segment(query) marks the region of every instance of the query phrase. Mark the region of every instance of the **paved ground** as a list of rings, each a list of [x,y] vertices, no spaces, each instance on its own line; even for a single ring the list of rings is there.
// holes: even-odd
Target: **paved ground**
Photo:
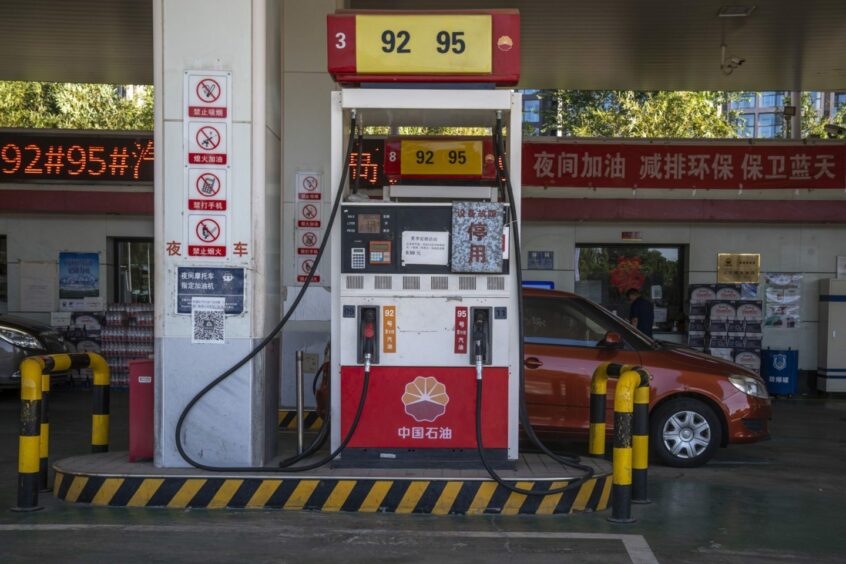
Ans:
[[[692,470],[652,468],[650,484],[653,505],[636,507],[637,524],[622,526],[606,523],[607,512],[560,517],[450,517],[280,512],[92,508],[62,504],[48,494],[42,497],[46,510],[31,514],[15,514],[4,509],[14,505],[17,446],[17,402],[13,393],[0,393],[0,548],[3,562],[61,561],[66,562],[118,561],[125,562],[223,562],[241,560],[256,562],[392,562],[401,560],[419,562],[558,561],[620,563],[679,562],[701,563],[843,562],[846,540],[841,508],[846,502],[846,399],[803,399],[779,401],[775,405],[774,440],[767,443],[724,449],[708,467]],[[53,452],[56,458],[84,452],[88,446],[90,394],[80,391],[54,392],[52,416]],[[126,449],[126,395],[113,393],[113,448]]]

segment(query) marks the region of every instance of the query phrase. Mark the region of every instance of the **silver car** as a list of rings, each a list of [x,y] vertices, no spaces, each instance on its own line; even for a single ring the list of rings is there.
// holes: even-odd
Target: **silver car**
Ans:
[[[59,332],[51,327],[28,319],[7,315],[0,315],[0,388],[20,388],[20,364],[27,356],[43,354],[55,354],[68,352],[68,348]],[[66,374],[54,376],[54,381],[68,378]]]

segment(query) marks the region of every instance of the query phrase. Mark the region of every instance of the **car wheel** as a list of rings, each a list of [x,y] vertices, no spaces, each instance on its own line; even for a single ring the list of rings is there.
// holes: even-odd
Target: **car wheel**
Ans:
[[[721,429],[719,420],[711,408],[700,400],[689,398],[678,398],[661,405],[652,415],[650,432],[653,451],[661,462],[669,466],[690,468],[703,465],[713,456],[721,441]]]

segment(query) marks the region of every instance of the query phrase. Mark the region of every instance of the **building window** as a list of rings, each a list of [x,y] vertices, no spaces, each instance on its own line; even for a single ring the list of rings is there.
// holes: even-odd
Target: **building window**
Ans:
[[[525,100],[523,104],[523,121],[526,122],[535,124],[540,122],[541,101],[536,99]]]
[[[773,138],[782,137],[783,129],[783,118],[781,113],[760,113],[758,116],[758,126],[757,137],[762,138]]]
[[[809,100],[812,107],[818,112],[820,112],[822,108],[822,99],[821,92],[808,92]]]
[[[737,119],[737,133],[739,137],[746,138],[753,138],[755,135],[755,113],[741,113]]]
[[[769,91],[767,92],[761,92],[760,97],[760,108],[782,108],[784,105],[784,92]]]
[[[114,239],[115,273],[115,303],[153,303],[153,239]]]
[[[8,298],[7,299],[8,291],[7,259],[6,238],[7,237],[0,235],[0,304],[2,306],[1,310],[5,311],[6,309]]]
[[[738,99],[731,102],[731,108],[734,109],[756,108],[756,92],[741,92]]]
[[[575,293],[605,307],[624,319],[628,318],[629,304],[625,294],[629,288],[639,289],[643,297],[651,301],[655,308],[654,331],[671,332],[681,325],[683,310],[684,266],[684,246],[674,246],[622,245],[618,246],[578,245],[576,251]]]
[[[834,94],[833,101],[832,116],[836,114],[845,103],[846,105],[846,92],[838,92]]]

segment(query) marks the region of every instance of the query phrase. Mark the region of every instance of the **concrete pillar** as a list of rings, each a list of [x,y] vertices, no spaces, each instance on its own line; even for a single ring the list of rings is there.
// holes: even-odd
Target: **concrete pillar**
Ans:
[[[341,0],[283,0],[283,7],[283,152],[282,178],[284,200],[282,234],[282,282],[288,307],[300,288],[296,283],[297,247],[297,230],[296,225],[297,203],[296,176],[298,172],[315,172],[321,175],[323,233],[330,210],[330,194],[338,188],[329,184],[330,158],[330,93],[336,87],[326,68],[326,15],[344,7]],[[293,377],[296,350],[304,350],[307,359],[322,358],[325,345],[329,340],[330,300],[329,287],[331,254],[327,248],[318,271],[321,276],[320,283],[313,283],[284,332],[281,362],[282,380],[280,401],[282,406],[294,408],[295,403],[295,382]],[[311,388],[313,363],[306,362],[306,406],[314,406]]]
[[[280,103],[281,7],[279,0],[154,0],[154,83],[156,91],[155,139],[157,150],[155,187],[156,303],[156,466],[179,467],[188,465],[175,449],[175,425],[186,404],[208,383],[248,354],[279,318],[279,259],[281,119]],[[231,72],[231,138],[229,178],[229,214],[226,226],[226,258],[187,257],[186,177],[183,91],[186,70],[217,70]],[[202,399],[187,418],[183,433],[186,452],[198,461],[207,465],[252,466],[264,464],[275,455],[279,349],[277,340]],[[177,313],[176,302],[179,268],[200,266],[245,269],[244,312],[226,317],[224,344],[192,344],[192,315]],[[235,243],[246,243],[246,254],[235,253]],[[180,253],[174,255],[172,242],[180,243]]]

